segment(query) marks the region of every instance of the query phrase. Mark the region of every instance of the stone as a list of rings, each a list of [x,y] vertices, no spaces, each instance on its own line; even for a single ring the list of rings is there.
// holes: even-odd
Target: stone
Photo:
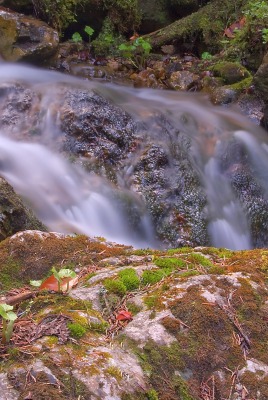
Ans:
[[[4,60],[13,62],[21,60],[37,63],[43,63],[49,60],[56,54],[59,42],[59,34],[45,23],[32,17],[17,13],[1,7],[0,10],[0,53]]]
[[[4,179],[0,177],[0,240],[2,240],[9,236],[15,234],[16,232],[28,229],[40,229],[47,230],[44,226],[33,214],[25,205],[20,197],[15,193],[13,189]]]

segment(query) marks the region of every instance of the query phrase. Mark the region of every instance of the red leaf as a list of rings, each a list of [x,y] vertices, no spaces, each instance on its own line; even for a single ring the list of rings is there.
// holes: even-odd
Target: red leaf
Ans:
[[[131,312],[123,310],[122,310],[117,314],[116,319],[120,321],[131,321],[133,318]]]
[[[50,290],[58,292],[59,291],[59,287],[57,279],[53,276],[55,275],[51,275],[51,276],[44,280],[41,285],[40,284],[39,290]],[[66,292],[69,288],[69,290],[78,283],[78,277],[72,278],[70,278],[66,277],[68,278],[63,278],[61,281],[60,288],[60,292]]]
[[[242,29],[246,22],[246,18],[244,17],[239,21],[237,21],[232,24],[227,28],[224,31],[224,36],[227,36],[229,38],[234,38],[235,36],[234,31]]]

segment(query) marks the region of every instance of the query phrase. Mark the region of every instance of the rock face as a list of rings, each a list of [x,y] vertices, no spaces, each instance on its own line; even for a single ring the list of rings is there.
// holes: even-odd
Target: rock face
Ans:
[[[264,57],[262,62],[254,77],[253,81],[261,95],[266,104],[268,103],[268,52]]]
[[[20,310],[27,309],[29,314],[20,316],[16,322],[10,344],[6,346],[0,345],[0,399],[23,399],[30,394],[34,398],[70,399],[70,393],[82,399],[125,400],[198,400],[204,398],[204,393],[215,393],[214,399],[267,399],[268,361],[266,347],[267,340],[268,298],[267,278],[268,252],[264,250],[233,252],[228,250],[211,248],[183,248],[164,251],[137,250],[81,236],[72,237],[34,231],[28,231],[17,234],[3,242],[0,248],[0,275],[2,295],[1,301],[15,303],[11,293],[4,295],[8,289],[27,283],[29,279],[45,276],[52,265],[59,269],[65,267],[75,269],[78,274],[79,285],[66,294],[46,292],[37,292],[31,302],[25,301],[20,306]]]
[[[43,22],[28,16],[10,11],[1,7],[0,10],[0,53],[4,60],[13,62],[18,60],[29,61],[37,63],[43,63],[53,56],[56,53],[59,41],[58,33]]]
[[[0,241],[11,235],[19,231],[27,229],[46,229],[42,224],[23,203],[22,201],[16,194],[12,188],[4,179],[0,177]]]

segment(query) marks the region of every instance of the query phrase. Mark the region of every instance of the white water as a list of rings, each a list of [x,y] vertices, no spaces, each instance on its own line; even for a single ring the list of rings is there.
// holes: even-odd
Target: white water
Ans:
[[[221,145],[233,137],[244,143],[248,150],[249,157],[257,173],[262,187],[268,192],[267,174],[268,168],[268,154],[263,132],[258,128],[253,126],[242,116],[232,111],[213,107],[201,96],[167,91],[145,90],[138,90],[77,79],[69,76],[19,65],[2,64],[0,66],[0,85],[9,82],[20,82],[41,93],[40,102],[46,112],[43,122],[42,144],[26,143],[12,140],[7,137],[8,131],[0,133],[0,172],[23,197],[27,199],[38,216],[50,229],[66,232],[83,232],[89,235],[102,236],[121,243],[132,244],[138,247],[145,247],[154,245],[153,229],[141,198],[136,194],[127,193],[135,207],[140,209],[140,227],[135,233],[126,222],[126,216],[118,205],[118,192],[112,185],[95,175],[90,175],[72,165],[50,150],[56,137],[61,134],[58,130],[56,121],[58,117],[55,113],[63,84],[86,89],[94,89],[130,113],[137,121],[141,121],[147,129],[147,135],[159,141],[165,141],[161,136],[161,126],[152,123],[154,114],[159,113],[164,114],[170,125],[174,128],[170,134],[171,141],[177,142],[176,132],[181,131],[192,137],[192,153],[207,195],[208,229],[213,246],[237,249],[251,248],[251,239],[246,216],[227,179],[221,172],[217,152]]]

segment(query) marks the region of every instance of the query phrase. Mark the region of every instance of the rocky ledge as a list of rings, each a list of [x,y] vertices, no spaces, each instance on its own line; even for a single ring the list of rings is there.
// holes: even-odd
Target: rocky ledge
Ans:
[[[8,344],[0,346],[0,399],[114,399],[185,400],[214,399],[247,400],[252,399],[265,400],[268,396],[268,362],[266,349],[268,338],[268,299],[267,282],[268,250],[234,251],[212,248],[183,248],[164,251],[144,249],[140,250],[107,242],[100,238],[92,238],[34,231],[24,231],[16,234],[0,243],[0,260],[1,302],[12,304],[17,315],[12,336]],[[46,279],[53,265],[58,270],[64,268],[74,270],[77,276],[68,289],[34,290],[29,287],[29,279]]]

